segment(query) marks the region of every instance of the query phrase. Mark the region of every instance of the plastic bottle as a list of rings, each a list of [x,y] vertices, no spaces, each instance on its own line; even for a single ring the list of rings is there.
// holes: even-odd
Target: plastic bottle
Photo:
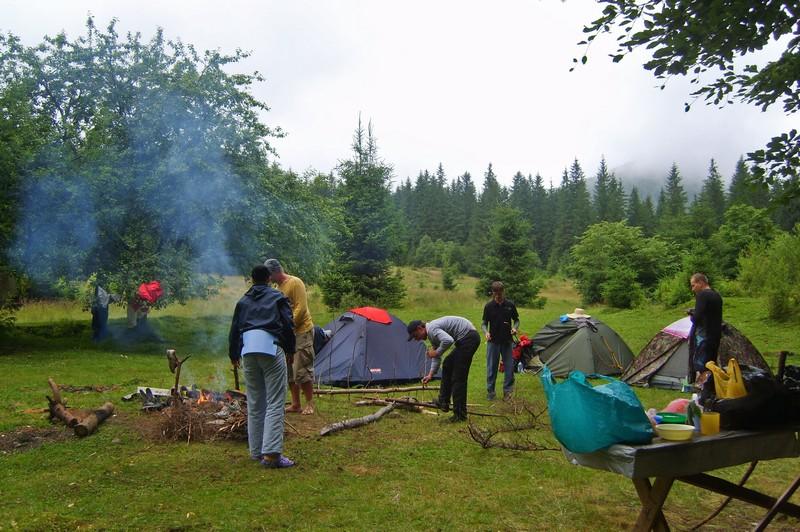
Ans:
[[[692,396],[692,400],[688,403],[687,408],[687,424],[693,425],[696,432],[700,432],[702,410],[699,404],[699,397],[697,393],[693,393]]]

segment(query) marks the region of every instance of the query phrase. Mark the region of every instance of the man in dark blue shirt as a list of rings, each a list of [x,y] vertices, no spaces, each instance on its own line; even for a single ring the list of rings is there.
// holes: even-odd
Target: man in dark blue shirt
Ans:
[[[495,389],[499,363],[502,356],[505,374],[503,386],[503,395],[505,400],[509,399],[513,391],[514,381],[514,363],[512,353],[512,337],[517,331],[519,327],[519,317],[518,312],[513,302],[504,296],[504,286],[502,282],[496,280],[491,286],[493,298],[484,306],[481,328],[487,341],[487,400],[494,400],[496,396]]]

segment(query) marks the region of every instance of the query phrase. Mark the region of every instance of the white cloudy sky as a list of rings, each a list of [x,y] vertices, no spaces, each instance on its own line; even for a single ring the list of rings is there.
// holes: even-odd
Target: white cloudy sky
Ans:
[[[283,166],[301,172],[310,168],[327,173],[347,155],[358,116],[372,121],[381,156],[394,166],[396,179],[413,178],[423,169],[434,170],[441,161],[450,179],[468,170],[479,184],[490,161],[502,183],[509,184],[515,171],[537,174],[558,185],[561,173],[576,157],[590,176],[604,154],[610,167],[627,180],[663,178],[674,160],[688,182],[704,178],[710,157],[715,158],[724,177],[728,180],[739,156],[763,145],[772,135],[789,129],[790,120],[777,108],[766,113],[740,104],[720,110],[697,103],[688,114],[682,110],[690,89],[686,80],[672,79],[665,90],[641,67],[641,56],[632,56],[615,65],[607,57],[613,38],[594,44],[588,64],[569,73],[573,57],[581,56],[582,25],[599,15],[598,4],[589,0],[403,0],[287,0],[283,1],[153,0],[3,0],[0,31],[14,33],[31,45],[63,30],[72,38],[82,33],[86,15],[91,11],[100,27],[116,16],[120,32],[134,30],[149,38],[160,25],[167,37],[191,43],[200,49],[249,50],[253,55],[243,67],[261,72],[267,79],[253,91],[272,108],[263,121],[286,131],[287,137],[274,142]]]

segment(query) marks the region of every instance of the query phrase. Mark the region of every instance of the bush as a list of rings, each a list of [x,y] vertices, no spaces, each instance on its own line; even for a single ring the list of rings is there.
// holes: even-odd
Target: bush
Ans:
[[[619,306],[626,308],[636,305],[644,299],[646,291],[654,289],[660,277],[674,270],[679,262],[679,256],[675,249],[657,237],[649,238],[643,236],[641,228],[629,226],[623,222],[603,222],[591,226],[584,232],[579,241],[570,251],[572,262],[568,268],[568,272],[575,281],[575,285],[585,303],[597,303],[603,301],[612,306]]]
[[[641,286],[637,280],[636,272],[628,268],[621,267],[613,269],[609,273],[608,279],[601,286],[601,294],[605,302],[612,307],[621,308],[632,308],[639,305],[644,299],[644,292]]]
[[[778,236],[764,249],[753,248],[751,252],[740,259],[740,282],[752,294],[761,294],[766,296],[769,317],[778,320],[785,320],[798,316],[798,304],[800,304],[800,226],[796,226],[792,233],[785,233]]]

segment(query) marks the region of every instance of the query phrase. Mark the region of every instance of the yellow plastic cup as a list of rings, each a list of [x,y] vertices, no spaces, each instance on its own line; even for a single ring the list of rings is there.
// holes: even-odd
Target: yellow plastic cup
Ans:
[[[712,435],[717,434],[720,430],[720,414],[717,412],[703,412],[701,416],[701,435]]]

